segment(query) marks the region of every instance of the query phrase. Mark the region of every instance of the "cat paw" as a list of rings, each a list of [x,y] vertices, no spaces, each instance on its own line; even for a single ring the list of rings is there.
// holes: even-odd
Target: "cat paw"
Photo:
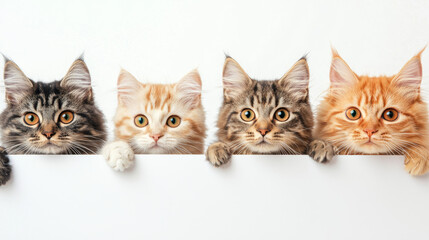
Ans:
[[[9,159],[5,150],[3,149],[5,148],[0,147],[0,185],[4,185],[10,178],[11,174],[11,167],[9,163]]]
[[[115,170],[118,171],[123,171],[128,168],[132,166],[134,162],[134,153],[132,149],[129,144],[123,141],[116,141],[109,143],[102,149],[102,153],[107,162],[107,164]]]
[[[210,145],[207,150],[206,155],[206,159],[213,165],[217,167],[218,167],[229,162],[231,158],[231,154],[229,149],[225,144],[221,142],[217,142]]]
[[[313,140],[310,144],[308,150],[309,156],[313,158],[316,161],[320,163],[324,163],[326,162],[331,161],[335,154],[334,155],[334,150],[332,145],[325,141],[321,140]]]
[[[429,160],[423,159],[413,158],[409,156],[407,156],[405,162],[405,168],[407,172],[411,175],[415,176],[419,176],[424,174],[429,171]]]

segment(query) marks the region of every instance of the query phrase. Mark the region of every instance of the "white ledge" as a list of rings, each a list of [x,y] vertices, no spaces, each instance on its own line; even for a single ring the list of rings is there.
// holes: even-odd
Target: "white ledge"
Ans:
[[[337,156],[333,163],[319,165],[307,156],[234,156],[230,165],[220,168],[212,167],[202,155],[138,155],[135,166],[126,172],[116,172],[109,168],[101,156],[16,156],[10,156],[13,167],[13,177],[7,185],[0,187],[0,235],[2,239],[74,239],[199,239],[407,239],[425,239],[429,234],[429,176],[410,177],[403,168],[404,156]]]

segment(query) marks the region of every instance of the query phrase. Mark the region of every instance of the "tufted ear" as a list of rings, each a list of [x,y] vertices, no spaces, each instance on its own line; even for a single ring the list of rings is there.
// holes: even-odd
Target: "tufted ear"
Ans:
[[[123,69],[121,69],[118,79],[117,85],[118,93],[118,99],[119,103],[125,105],[131,101],[133,101],[134,98],[138,91],[142,88],[142,84],[130,73],[127,71]]]
[[[178,95],[178,99],[185,105],[191,109],[199,106],[201,102],[202,82],[198,71],[195,69],[186,75],[177,83],[176,87],[176,91]]]
[[[290,93],[293,97],[300,100],[304,99],[308,99],[309,72],[309,68],[305,56],[295,63],[295,64],[278,82],[281,87],[286,91]]]
[[[347,89],[358,83],[358,79],[354,72],[351,69],[347,64],[339,55],[335,49],[332,49],[333,56],[331,64],[330,73],[330,88],[333,92],[342,90]]]
[[[420,96],[420,88],[422,80],[422,72],[421,55],[425,48],[407,62],[400,71],[392,80],[392,84],[400,89],[403,93],[406,98],[413,100]]]
[[[223,73],[223,81],[224,97],[228,100],[232,100],[241,95],[248,87],[252,85],[252,81],[250,78],[236,61],[230,57],[227,57],[224,64]]]
[[[30,79],[28,79],[18,66],[11,60],[5,59],[6,61],[4,68],[4,78],[6,93],[6,100],[8,104],[14,104],[18,103],[32,91],[34,84]]]
[[[60,86],[68,91],[72,95],[79,99],[83,99],[91,101],[93,100],[93,97],[91,83],[91,78],[87,67],[82,57],[75,60],[65,76],[61,81]]]

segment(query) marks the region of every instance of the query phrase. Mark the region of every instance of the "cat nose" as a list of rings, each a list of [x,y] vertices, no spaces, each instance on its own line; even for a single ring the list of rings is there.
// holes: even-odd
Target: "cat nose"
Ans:
[[[378,132],[378,130],[364,129],[366,130],[362,130],[366,133],[367,133],[367,134],[370,138],[374,133]]]
[[[264,136],[271,131],[267,129],[259,129],[256,131],[260,132],[261,135]]]
[[[151,136],[154,140],[156,142],[164,135],[158,134],[153,135]]]
[[[52,138],[55,134],[55,132],[42,132],[42,133],[48,140]]]

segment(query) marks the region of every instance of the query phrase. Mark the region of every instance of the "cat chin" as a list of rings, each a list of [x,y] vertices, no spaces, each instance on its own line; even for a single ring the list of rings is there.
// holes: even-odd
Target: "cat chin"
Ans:
[[[354,148],[359,152],[366,154],[383,154],[389,151],[383,146],[376,143],[362,143],[364,144],[360,144]]]
[[[149,148],[147,151],[147,153],[152,154],[166,154],[170,152],[166,149],[162,147],[158,146],[156,146]]]
[[[64,152],[63,149],[58,146],[53,145],[49,145],[41,148],[35,148],[36,150],[34,151],[40,154],[62,154]]]
[[[176,152],[178,152],[173,150],[175,149],[164,148],[166,147],[155,146],[151,146],[149,147],[133,149],[136,154],[171,154]]]
[[[276,153],[281,151],[281,147],[275,144],[265,143],[262,144],[255,145],[253,144],[249,144],[248,149],[252,151],[254,153],[266,154],[269,153]]]

